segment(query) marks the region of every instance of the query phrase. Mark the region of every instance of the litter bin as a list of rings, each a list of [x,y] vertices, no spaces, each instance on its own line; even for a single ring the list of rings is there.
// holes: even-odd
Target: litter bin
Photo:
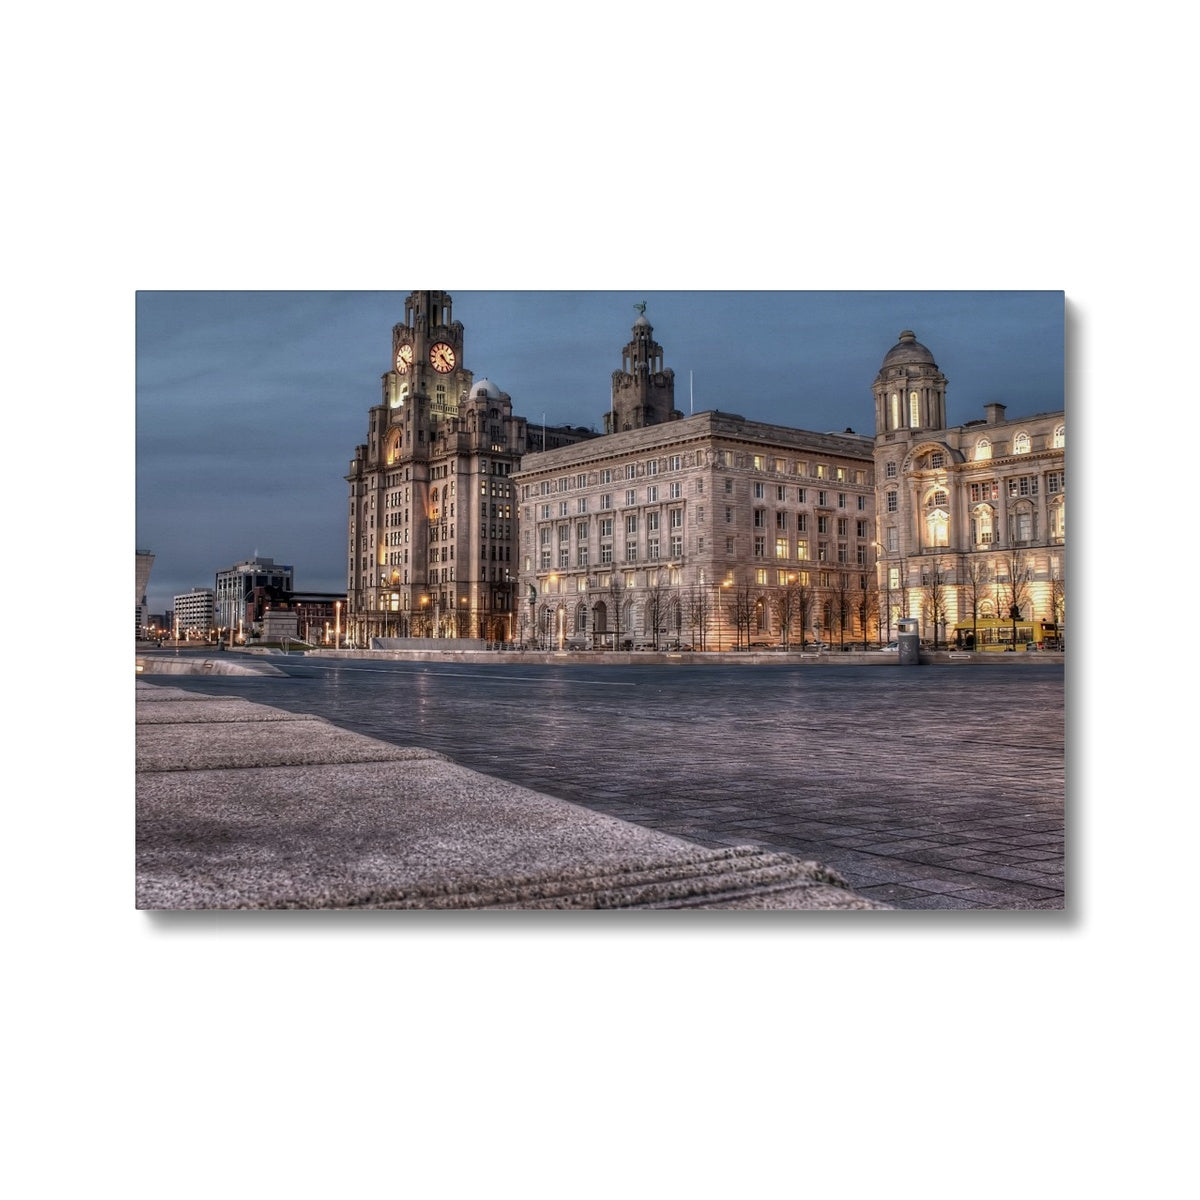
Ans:
[[[898,623],[898,638],[899,650],[898,657],[900,665],[920,665],[920,646],[919,623],[916,618],[901,618]]]

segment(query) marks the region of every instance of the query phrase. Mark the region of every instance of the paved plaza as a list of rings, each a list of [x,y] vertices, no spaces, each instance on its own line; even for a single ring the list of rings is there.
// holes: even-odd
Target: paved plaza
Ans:
[[[1016,662],[1004,667],[809,667],[707,665],[639,666],[419,663],[275,658],[285,677],[171,677],[170,686],[241,698],[326,718],[342,727],[393,743],[438,751],[464,766],[708,848],[752,846],[818,861],[842,874],[858,894],[904,909],[1054,909],[1064,907],[1064,672],[1061,666]]]

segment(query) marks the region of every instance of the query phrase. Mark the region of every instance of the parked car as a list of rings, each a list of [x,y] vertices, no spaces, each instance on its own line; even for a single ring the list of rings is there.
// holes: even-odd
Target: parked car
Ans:
[[[898,642],[892,641],[880,647],[878,651],[887,653],[889,652],[898,653],[899,647]]]

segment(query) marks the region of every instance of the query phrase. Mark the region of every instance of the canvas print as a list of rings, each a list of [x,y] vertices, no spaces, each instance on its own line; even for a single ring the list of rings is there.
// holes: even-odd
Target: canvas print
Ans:
[[[146,910],[1007,910],[1064,908],[1066,586],[1064,292],[468,291],[393,292],[142,292],[137,295],[136,907]]]

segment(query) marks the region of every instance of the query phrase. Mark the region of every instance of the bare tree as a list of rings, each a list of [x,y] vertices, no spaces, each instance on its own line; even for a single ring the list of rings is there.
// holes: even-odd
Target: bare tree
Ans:
[[[869,635],[869,623],[872,616],[876,617],[877,635],[879,631],[878,609],[879,603],[877,585],[874,572],[859,573],[858,587],[855,593],[855,603],[864,649]]]
[[[993,573],[990,564],[979,555],[969,554],[960,555],[958,573],[958,601],[959,617],[961,621],[964,611],[969,611],[972,623],[971,648],[978,649],[977,625],[981,603],[992,580]]]
[[[939,625],[944,627],[946,620],[946,609],[949,591],[946,573],[940,557],[936,557],[930,562],[923,565],[921,584],[926,607],[931,616],[933,627],[933,650],[939,649]]]
[[[854,608],[849,572],[839,570],[834,573],[829,596],[829,614],[832,621],[837,625],[839,633],[839,645],[844,647],[846,626]]]
[[[613,649],[617,650],[621,649],[622,615],[622,601],[624,597],[625,587],[623,578],[619,571],[614,569],[610,573],[606,592],[613,615],[614,633]]]
[[[1062,571],[1061,563],[1056,556],[1052,556],[1050,563],[1050,599],[1052,616],[1058,627],[1057,632],[1057,649],[1063,649],[1065,645],[1064,629],[1065,619],[1065,581]]]
[[[687,624],[692,631],[693,645],[697,642],[696,631],[699,630],[699,649],[704,650],[706,646],[706,630],[710,609],[708,590],[705,586],[693,584],[684,597],[684,608]]]
[[[660,648],[660,629],[664,624],[671,590],[663,581],[659,572],[653,572],[647,584],[645,604],[645,619],[652,633],[653,646],[656,650]]]
[[[1008,609],[1008,616],[1012,623],[1012,650],[1016,650],[1016,622],[1022,619],[1022,609],[1024,608],[1026,617],[1031,616],[1029,612],[1029,586],[1032,576],[1032,571],[1027,556],[1015,547],[1008,551],[1003,561],[1007,577],[1005,599]]]
[[[747,582],[736,586],[731,600],[731,604],[736,632],[736,648],[741,649],[741,638],[743,626],[746,633],[746,646],[749,648],[751,625],[755,610],[755,598],[752,594],[751,587]]]
[[[794,573],[787,576],[787,583],[774,592],[773,601],[774,613],[780,627],[783,649],[788,650],[792,625],[798,614],[798,593],[799,587],[798,578]]]

